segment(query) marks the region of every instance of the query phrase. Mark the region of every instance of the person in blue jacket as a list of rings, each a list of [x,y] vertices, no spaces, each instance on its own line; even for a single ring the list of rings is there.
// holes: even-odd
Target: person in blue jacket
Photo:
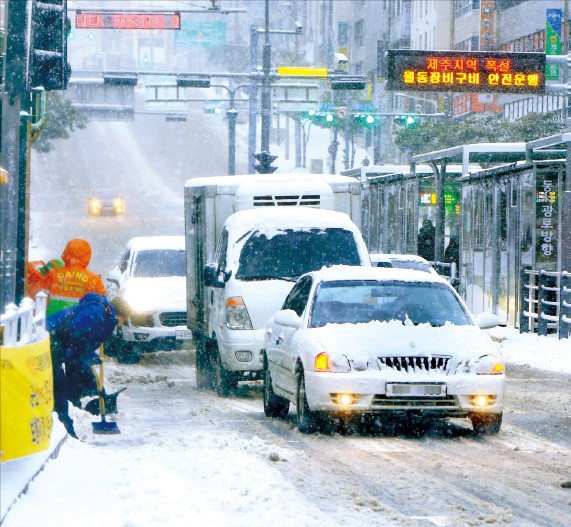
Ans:
[[[77,438],[74,428],[73,421],[69,415],[68,401],[81,409],[81,397],[98,394],[96,381],[91,369],[92,365],[101,364],[101,359],[96,352],[102,344],[110,338],[122,314],[115,311],[114,307],[105,296],[95,293],[88,293],[82,297],[77,305],[67,308],[46,318],[46,327],[50,336],[54,391],[54,410],[70,436]]]

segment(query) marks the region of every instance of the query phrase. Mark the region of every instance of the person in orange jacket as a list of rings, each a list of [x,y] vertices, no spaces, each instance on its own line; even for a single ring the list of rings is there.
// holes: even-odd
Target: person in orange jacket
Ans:
[[[65,265],[63,261],[59,259],[51,259],[47,264],[42,260],[36,260],[28,262],[27,266],[26,289],[26,296],[35,299],[35,297],[42,289],[46,289],[45,284],[45,279],[50,270],[57,267],[61,267]]]
[[[80,298],[91,292],[106,296],[106,290],[100,276],[88,270],[87,267],[91,259],[92,253],[90,244],[84,239],[72,239],[68,243],[60,257],[66,265],[50,270],[44,281],[45,289],[49,296],[47,316],[78,303]]]

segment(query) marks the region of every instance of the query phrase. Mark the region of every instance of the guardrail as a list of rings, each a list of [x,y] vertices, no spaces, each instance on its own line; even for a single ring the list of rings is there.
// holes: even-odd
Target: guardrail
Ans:
[[[29,344],[46,337],[44,335],[40,335],[37,330],[39,328],[45,329],[47,298],[45,293],[40,292],[36,296],[36,301],[26,297],[21,302],[19,307],[14,304],[9,304],[5,309],[5,313],[0,316],[0,325],[1,329],[0,338],[0,344],[11,347]]]
[[[520,333],[536,333],[543,336],[556,333],[559,339],[568,338],[571,334],[571,273],[565,271],[559,272],[527,269],[523,269],[521,273],[520,306]]]

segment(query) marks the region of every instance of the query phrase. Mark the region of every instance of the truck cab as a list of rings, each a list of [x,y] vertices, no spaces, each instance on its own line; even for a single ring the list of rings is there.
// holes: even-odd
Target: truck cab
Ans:
[[[259,378],[263,367],[261,350],[265,325],[282,304],[298,277],[305,272],[336,264],[371,265],[367,249],[358,227],[360,220],[360,183],[351,177],[332,175],[280,174],[276,175],[227,176],[189,180],[185,186],[185,219],[187,262],[187,324],[196,343],[196,378],[198,389],[215,388],[219,395],[226,396],[234,389],[239,381]]]

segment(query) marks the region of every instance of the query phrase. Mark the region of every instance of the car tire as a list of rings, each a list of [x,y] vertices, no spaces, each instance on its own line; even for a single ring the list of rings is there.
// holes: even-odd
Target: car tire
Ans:
[[[214,370],[215,388],[219,397],[226,397],[236,388],[237,384],[232,373],[226,370],[223,366],[220,355],[217,351],[215,359],[215,372]]]
[[[284,418],[288,415],[290,403],[289,400],[275,394],[273,390],[271,375],[266,361],[264,361],[263,393],[263,402],[264,412],[267,417]]]
[[[501,413],[499,414],[491,414],[487,415],[483,414],[472,414],[470,418],[472,422],[473,429],[476,434],[483,435],[488,435],[495,434],[499,433],[501,427],[503,414]]]
[[[140,351],[138,347],[132,344],[123,342],[117,345],[117,361],[122,364],[138,364],[141,359]]]
[[[202,338],[197,341],[196,348],[196,360],[195,364],[196,370],[196,382],[198,390],[207,390],[213,388],[213,374],[210,362],[209,351],[208,347]]]
[[[317,432],[321,427],[323,416],[318,412],[310,410],[307,400],[305,386],[305,379],[303,369],[299,371],[297,388],[296,407],[298,428],[301,433],[308,434]]]

